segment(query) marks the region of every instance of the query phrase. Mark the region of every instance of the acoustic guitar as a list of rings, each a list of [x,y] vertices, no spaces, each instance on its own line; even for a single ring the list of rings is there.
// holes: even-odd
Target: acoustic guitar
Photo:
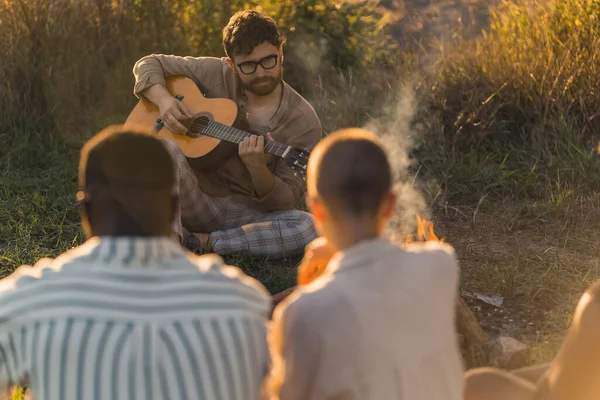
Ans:
[[[190,78],[180,76],[174,76],[166,79],[166,89],[184,104],[193,116],[191,120],[180,122],[189,129],[185,134],[177,134],[164,127],[160,119],[158,107],[146,100],[140,100],[133,109],[125,122],[124,127],[137,126],[151,131],[159,137],[174,141],[180,148],[194,170],[208,172],[216,170],[226,162],[238,152],[238,144],[252,134],[247,131],[248,123],[244,115],[240,112],[236,103],[232,100],[224,98],[207,98]],[[308,150],[293,147],[273,141],[265,140],[264,152],[280,157],[286,161],[288,165],[305,177],[307,164],[310,154]]]

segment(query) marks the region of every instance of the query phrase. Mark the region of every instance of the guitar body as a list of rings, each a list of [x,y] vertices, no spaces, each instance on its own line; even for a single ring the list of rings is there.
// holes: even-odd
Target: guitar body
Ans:
[[[247,130],[248,126],[247,120],[239,113],[237,104],[232,100],[224,98],[208,98],[203,95],[195,83],[190,78],[179,76],[174,76],[166,79],[166,88],[174,96],[183,96],[182,102],[194,117],[204,116],[221,124]],[[187,158],[189,163],[195,170],[205,172],[216,170],[238,152],[238,145],[215,138],[207,136],[192,137],[173,133],[163,125],[156,135],[161,138],[174,141],[179,147]],[[135,126],[151,131],[156,124],[159,113],[158,107],[146,100],[140,100],[127,118],[124,127]]]
[[[238,153],[238,146],[246,137],[250,136],[248,122],[243,113],[239,112],[237,104],[233,100],[222,98],[206,98],[191,79],[181,76],[174,76],[166,79],[166,88],[173,97],[179,98],[194,117],[188,121],[179,121],[189,130],[184,134],[175,134],[161,124],[158,107],[146,100],[140,100],[131,112],[124,124],[125,129],[137,127],[156,135],[160,138],[171,140],[176,143],[186,157],[189,164],[194,170],[202,172],[210,172],[218,169]],[[264,152],[283,158],[294,171],[300,173],[304,179],[310,150],[292,147],[288,145],[265,139]]]

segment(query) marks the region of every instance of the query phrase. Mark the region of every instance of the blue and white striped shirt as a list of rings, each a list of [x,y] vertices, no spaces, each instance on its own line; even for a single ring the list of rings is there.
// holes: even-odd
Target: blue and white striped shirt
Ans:
[[[258,399],[261,385],[270,361],[266,340],[266,324],[270,303],[268,293],[260,283],[242,273],[237,267],[224,266],[221,257],[214,255],[196,256],[182,249],[179,244],[167,238],[96,237],[56,258],[40,260],[34,267],[24,266],[0,283],[0,387],[4,390],[15,383],[28,382],[35,400],[169,399]]]

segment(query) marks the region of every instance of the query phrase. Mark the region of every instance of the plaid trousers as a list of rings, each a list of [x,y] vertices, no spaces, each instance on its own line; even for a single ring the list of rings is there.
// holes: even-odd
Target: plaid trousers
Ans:
[[[213,252],[222,255],[237,253],[248,253],[254,256],[279,259],[303,254],[305,246],[317,237],[312,215],[299,210],[288,210],[276,212],[261,212],[241,203],[233,196],[217,197],[208,195],[201,190],[195,173],[188,163],[181,149],[172,141],[164,140],[175,164],[177,179],[177,190],[179,197],[179,205],[173,228],[174,232],[183,237],[189,232],[211,233],[211,243]]]

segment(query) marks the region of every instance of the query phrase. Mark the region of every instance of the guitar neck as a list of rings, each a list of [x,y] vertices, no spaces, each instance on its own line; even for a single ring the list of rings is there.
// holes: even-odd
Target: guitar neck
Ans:
[[[210,121],[207,126],[201,129],[199,133],[203,135],[208,136],[229,142],[237,144],[241,143],[245,138],[251,136],[251,134],[242,130],[219,123],[215,121]],[[264,149],[265,152],[282,158],[288,150],[289,146],[273,141],[265,140]]]

